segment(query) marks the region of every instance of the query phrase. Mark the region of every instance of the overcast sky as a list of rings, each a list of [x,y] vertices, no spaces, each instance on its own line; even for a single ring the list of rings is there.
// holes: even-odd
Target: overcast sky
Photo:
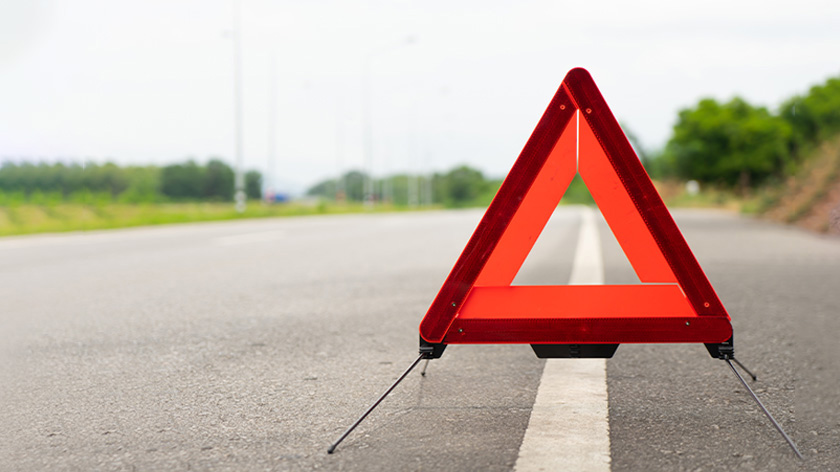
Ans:
[[[245,166],[266,172],[272,136],[276,147],[275,182],[285,190],[298,191],[339,171],[364,168],[364,82],[369,83],[374,174],[444,170],[464,162],[499,178],[508,171],[568,69],[578,66],[588,68],[618,119],[650,149],[663,147],[679,110],[706,96],[726,100],[735,95],[774,109],[783,99],[840,74],[840,6],[834,1],[714,1],[696,2],[612,1],[328,1],[241,0],[244,155]],[[202,162],[216,155],[234,164],[233,0],[40,0],[0,0],[0,160],[57,161],[110,160],[123,164],[165,164],[192,157]],[[271,83],[275,89],[276,127],[270,132]]]

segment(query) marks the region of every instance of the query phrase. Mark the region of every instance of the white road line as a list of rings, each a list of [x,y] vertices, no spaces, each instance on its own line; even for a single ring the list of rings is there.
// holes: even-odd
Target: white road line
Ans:
[[[219,246],[228,246],[266,242],[275,241],[283,238],[286,234],[286,230],[276,230],[274,231],[268,231],[240,234],[214,238],[212,241],[213,244]]]
[[[570,285],[599,285],[604,283],[604,267],[598,231],[594,210],[590,207],[582,206],[581,211],[581,223],[576,251],[569,282]]]
[[[539,388],[515,467],[516,472],[573,470],[578,471],[610,471],[610,451],[605,359],[547,359]],[[603,263],[594,211],[587,207],[583,209],[578,242],[570,284],[604,284]]]

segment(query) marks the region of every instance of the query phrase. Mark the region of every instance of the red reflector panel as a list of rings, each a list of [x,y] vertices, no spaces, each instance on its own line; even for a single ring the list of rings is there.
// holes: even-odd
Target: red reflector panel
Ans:
[[[680,285],[697,313],[701,315],[729,316],[692,253],[631,146],[590,75],[585,69],[577,68],[570,71],[563,81],[581,112],[581,116],[589,126],[605,153],[616,174],[620,176],[625,192],[630,196],[638,213],[642,216],[650,233],[670,266]]]
[[[575,286],[527,286],[475,287],[468,296],[463,308],[458,315],[458,319],[499,318],[587,318],[660,317],[688,317],[696,315],[677,285],[577,285]]]
[[[581,120],[579,128],[579,144],[580,148],[579,171],[588,188],[621,247],[642,283],[676,283],[677,279],[636,207],[598,141],[585,120]]]
[[[478,286],[497,285],[508,285],[512,282],[531,250],[539,235],[544,228],[576,173],[576,124],[572,122],[567,125],[521,202],[518,209],[509,222],[486,264],[475,282]]]
[[[453,319],[508,226],[518,211],[525,197],[563,132],[574,116],[575,110],[568,93],[561,87],[555,95],[492,202],[443,285],[420,325],[420,335],[427,341],[433,343],[441,342]]]

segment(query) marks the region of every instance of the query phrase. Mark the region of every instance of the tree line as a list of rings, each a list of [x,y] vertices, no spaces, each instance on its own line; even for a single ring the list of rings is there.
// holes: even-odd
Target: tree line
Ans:
[[[89,163],[84,164],[44,163],[24,163],[4,162],[0,167],[0,197],[13,202],[55,203],[63,201],[87,202],[92,201],[118,201],[128,203],[146,203],[168,201],[202,200],[211,201],[232,201],[235,192],[234,170],[220,159],[212,159],[205,164],[199,164],[192,160],[165,166],[130,166],[122,167],[110,162],[105,164]],[[248,198],[261,199],[262,175],[257,171],[250,171],[245,174],[245,190]]]
[[[486,178],[480,170],[461,164],[448,171],[422,175],[401,174],[374,179],[372,183],[374,201],[391,203],[400,206],[429,205],[440,205],[452,208],[474,206],[485,206],[489,204],[502,183],[501,179]],[[365,200],[365,183],[368,175],[360,171],[355,170],[346,173],[336,179],[327,179],[309,188],[306,195],[333,200],[345,200],[353,202],[361,202]],[[569,203],[591,203],[592,199],[582,180],[576,178],[571,184],[564,195],[563,201]]]
[[[452,169],[448,172],[423,175],[400,174],[381,178],[374,178],[371,184],[372,192],[370,196],[374,201],[391,203],[402,206],[410,206],[440,204],[450,207],[485,205],[489,203],[502,181],[485,178],[482,171],[463,165]],[[306,195],[340,201],[361,202],[368,198],[366,194],[367,176],[364,172],[352,170],[337,178],[324,180],[307,189]]]
[[[814,86],[806,93],[794,96],[784,101],[775,113],[764,107],[752,105],[738,96],[724,103],[708,98],[700,100],[697,105],[680,111],[671,137],[659,155],[645,161],[649,171],[655,177],[674,177],[745,190],[793,174],[812,149],[822,141],[840,132],[840,78],[830,78],[825,83]]]
[[[694,106],[680,111],[670,139],[660,152],[646,153],[634,142],[649,173],[656,178],[678,178],[745,190],[793,174],[812,149],[820,142],[840,132],[840,78],[832,78],[804,93],[785,100],[776,112],[751,104],[738,96],[724,103],[707,97]],[[4,162],[0,167],[0,201],[120,201],[132,203],[189,200],[231,201],[234,193],[234,171],[220,159],[212,159],[204,165],[191,160],[166,166],[118,166],[112,163],[99,164],[25,163]],[[448,171],[424,175],[401,174],[373,180],[373,199],[402,205],[437,204],[453,207],[488,204],[502,181],[486,178],[479,170],[466,166],[458,166]],[[337,178],[321,182],[308,189],[307,195],[363,202],[367,177],[363,172],[351,171]],[[262,176],[257,170],[245,173],[247,198],[261,198]],[[567,193],[578,194],[585,200],[585,188],[577,179]]]
[[[764,107],[753,105],[738,96],[724,103],[711,98],[701,99],[695,106],[680,110],[670,138],[664,148],[658,151],[646,152],[629,130],[625,131],[650,175],[655,178],[691,180],[744,191],[794,174],[803,161],[818,144],[840,132],[840,78],[830,78],[825,83],[813,86],[807,93],[794,96],[784,101],[775,113]],[[466,166],[459,166],[447,172],[420,176],[396,175],[374,180],[373,200],[385,200],[399,205],[412,203],[413,185],[426,193],[418,201],[453,207],[488,204],[502,181],[486,179],[480,171]],[[352,201],[361,201],[365,198],[364,191],[365,173],[352,171],[336,179],[325,180],[310,188],[306,194],[330,199],[343,198]],[[565,194],[564,201],[587,202],[592,199],[583,183],[577,177]]]

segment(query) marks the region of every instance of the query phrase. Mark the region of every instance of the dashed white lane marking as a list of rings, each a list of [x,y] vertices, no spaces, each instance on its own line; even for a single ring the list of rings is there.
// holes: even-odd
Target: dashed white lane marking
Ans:
[[[220,237],[218,237],[212,240],[213,244],[219,246],[227,246],[247,244],[276,241],[283,238],[286,234],[286,230],[277,230],[273,231],[268,231],[249,233]]]
[[[515,467],[516,472],[573,470],[578,471],[610,471],[610,451],[605,359],[547,359],[539,388]],[[604,284],[602,256],[594,211],[586,206],[583,210],[579,236],[570,283],[575,285],[588,284]]]

